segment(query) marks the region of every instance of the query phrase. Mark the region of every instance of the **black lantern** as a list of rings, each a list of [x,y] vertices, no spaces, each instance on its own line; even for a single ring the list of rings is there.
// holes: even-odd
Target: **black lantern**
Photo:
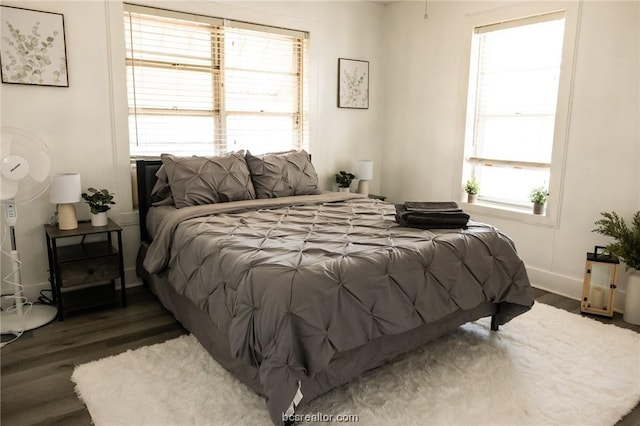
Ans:
[[[581,312],[612,317],[614,309],[616,288],[616,282],[619,262],[618,258],[610,254],[605,253],[605,247],[599,246],[595,246],[593,253],[587,253],[587,258],[585,266],[581,306]]]

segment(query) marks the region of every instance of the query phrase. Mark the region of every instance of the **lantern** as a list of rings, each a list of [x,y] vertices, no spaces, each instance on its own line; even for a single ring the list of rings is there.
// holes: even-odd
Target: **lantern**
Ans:
[[[609,254],[605,254],[605,247],[595,246],[593,253],[587,253],[587,258],[585,266],[581,306],[581,312],[612,317],[614,309],[617,273],[619,262],[618,258]]]

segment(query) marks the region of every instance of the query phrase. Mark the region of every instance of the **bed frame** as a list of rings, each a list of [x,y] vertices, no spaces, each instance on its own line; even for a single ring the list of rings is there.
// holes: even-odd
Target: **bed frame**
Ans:
[[[150,240],[146,225],[146,216],[152,206],[151,191],[157,179],[155,175],[162,164],[160,160],[137,160],[136,169],[139,206],[141,243],[137,263],[137,274],[181,324],[194,335],[206,350],[224,367],[257,393],[264,395],[257,368],[232,357],[229,340],[226,331],[218,329],[207,314],[199,310],[190,300],[174,291],[162,276],[149,274],[142,265]],[[485,302],[473,309],[457,312],[442,319],[398,335],[385,335],[352,350],[335,354],[326,371],[320,372],[313,377],[302,381],[303,397],[302,404],[336,387],[349,382],[365,372],[381,365],[400,355],[411,351],[461,325],[491,315],[491,330],[498,331],[498,304]],[[353,359],[361,359],[361,363],[355,363]]]

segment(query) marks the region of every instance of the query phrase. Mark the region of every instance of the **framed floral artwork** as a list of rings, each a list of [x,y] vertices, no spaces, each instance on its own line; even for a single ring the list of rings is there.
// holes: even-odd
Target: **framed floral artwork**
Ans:
[[[369,109],[369,62],[367,61],[339,58],[338,61],[338,107],[342,108]]]
[[[0,15],[1,32],[0,53],[1,78],[3,83],[69,87],[68,78],[63,14],[44,12],[8,6],[1,6]]]

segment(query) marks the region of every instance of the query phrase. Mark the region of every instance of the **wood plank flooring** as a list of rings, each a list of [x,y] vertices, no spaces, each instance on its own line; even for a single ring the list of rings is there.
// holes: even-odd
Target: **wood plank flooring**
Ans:
[[[77,399],[70,377],[75,366],[87,362],[177,337],[186,332],[146,288],[139,287],[128,290],[128,306],[125,310],[118,306],[68,314],[63,322],[56,321],[42,328],[25,333],[19,340],[4,347],[1,351],[0,364],[1,368],[0,423],[4,426],[39,425],[91,425],[91,419],[83,404]],[[579,302],[540,290],[536,290],[536,300],[578,314],[580,313]],[[619,422],[618,426],[640,425],[640,405]],[[617,313],[613,319],[593,316],[601,321],[640,332],[640,327],[625,323]],[[2,336],[2,341],[8,341],[10,336]]]

